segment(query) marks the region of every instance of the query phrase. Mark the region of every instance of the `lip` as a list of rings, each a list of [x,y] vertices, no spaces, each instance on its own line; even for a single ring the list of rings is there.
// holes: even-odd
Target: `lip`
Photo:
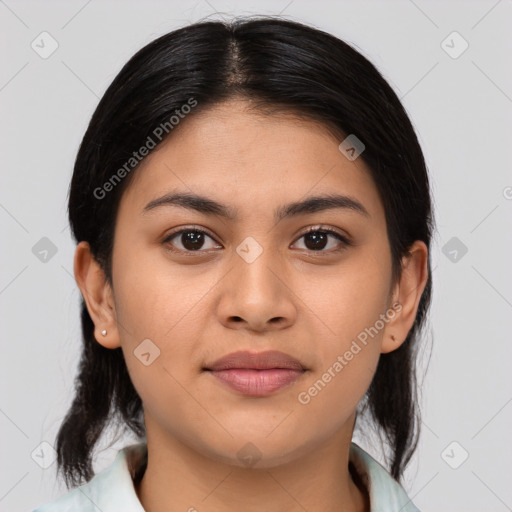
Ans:
[[[302,371],[306,369],[298,360],[289,355],[279,351],[272,350],[258,353],[257,352],[243,351],[234,352],[219,359],[205,368],[207,370],[215,371],[235,369],[251,369],[258,370],[281,369],[285,369]]]
[[[247,351],[240,351],[227,355],[203,369],[234,390],[248,396],[259,397],[266,396],[295,382],[306,372],[306,368],[296,359],[279,351],[270,351],[259,353],[255,353]]]

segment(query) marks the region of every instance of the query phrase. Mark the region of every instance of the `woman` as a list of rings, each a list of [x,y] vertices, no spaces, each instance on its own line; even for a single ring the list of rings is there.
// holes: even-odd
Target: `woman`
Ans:
[[[58,466],[69,487],[81,486],[37,511],[81,510],[124,511],[278,510],[417,511],[399,482],[418,441],[419,425],[416,402],[415,353],[431,298],[430,243],[433,225],[427,168],[413,127],[393,90],[369,61],[341,40],[314,28],[282,19],[261,17],[230,22],[202,22],[166,34],[140,50],[122,69],[99,103],[78,152],[69,195],[69,220],[77,243],[73,270],[82,294],[83,351],[74,400],[57,436]],[[141,441],[120,451],[113,465],[94,476],[92,467],[93,451],[106,427],[118,424],[134,433]],[[370,424],[359,422],[366,414],[388,443],[387,469],[352,441],[356,420],[364,437]]]

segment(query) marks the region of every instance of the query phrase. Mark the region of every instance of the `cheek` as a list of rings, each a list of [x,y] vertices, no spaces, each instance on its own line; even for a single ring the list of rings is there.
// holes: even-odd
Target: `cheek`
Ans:
[[[349,361],[345,351],[340,350],[339,356],[334,354],[329,359],[329,364],[313,376],[297,393],[296,400],[299,416],[308,418],[309,428],[327,437],[340,430],[352,415],[369,387],[376,369],[379,357],[379,351],[366,348],[352,349],[354,353]]]
[[[198,344],[204,328],[204,309],[208,294],[220,277],[209,273],[198,274],[192,266],[186,267],[173,264],[159,251],[138,250],[128,250],[120,245],[113,259],[116,314],[124,357],[131,379],[145,406],[151,409],[165,397],[165,401],[177,405],[190,398],[184,390],[190,388],[199,369]]]
[[[116,313],[118,321],[126,327],[123,334],[123,342],[134,343],[147,338],[154,339],[156,343],[164,343],[168,340],[176,338],[175,333],[180,333],[180,337],[185,334],[183,330],[195,326],[201,307],[201,303],[218,278],[210,272],[200,272],[196,266],[178,265],[166,257],[163,250],[134,245],[128,250],[128,244],[119,244],[118,252],[114,254],[114,285],[116,300]]]
[[[316,363],[312,369],[310,377],[298,391],[296,398],[298,404],[313,421],[318,423],[317,428],[321,430],[330,429],[334,432],[342,425],[353,412],[369,387],[379,361],[384,324],[380,319],[385,310],[385,294],[378,298],[371,294],[358,293],[344,294],[337,293],[329,303],[330,314],[325,315],[330,328],[329,334],[325,337],[311,340],[311,344],[315,346]]]
[[[384,257],[379,261],[371,256],[366,259],[362,257],[352,264],[339,268],[328,276],[312,278],[309,285],[303,288],[304,303],[313,311],[323,334],[310,342],[315,346],[316,362],[310,378],[298,392],[297,401],[313,418],[318,418],[319,426],[327,411],[331,417],[333,427],[344,420],[353,411],[368,389],[376,369],[380,355],[381,342],[387,322],[382,320],[382,314],[388,321],[391,317],[387,313],[387,301],[391,279],[390,260]]]
[[[324,346],[328,355],[334,350],[341,350],[363,330],[372,327],[388,307],[388,297],[391,286],[391,258],[384,253],[381,258],[375,258],[376,250],[365,249],[355,253],[341,265],[331,267],[328,273],[325,268],[314,268],[304,269],[304,273],[298,277],[294,287],[306,307],[305,313],[313,318],[320,328],[324,343],[315,343],[316,346]]]

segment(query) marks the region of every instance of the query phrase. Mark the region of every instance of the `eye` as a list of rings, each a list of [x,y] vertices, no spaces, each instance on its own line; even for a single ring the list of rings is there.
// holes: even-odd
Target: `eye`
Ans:
[[[190,227],[175,232],[171,234],[163,240],[164,244],[168,245],[171,251],[183,253],[204,252],[209,249],[222,248],[221,246],[215,244],[215,240],[206,231],[194,227]],[[304,249],[314,252],[327,253],[338,252],[351,245],[348,238],[333,230],[320,227],[310,227],[298,240],[304,238]],[[324,250],[329,244],[329,238],[333,239],[334,248],[330,247],[331,250]],[[207,241],[211,240],[209,248]],[[211,242],[214,242],[213,246]]]
[[[299,239],[304,238],[305,249],[314,252],[322,252],[327,253],[338,252],[351,245],[351,244],[348,238],[333,230],[316,226],[308,229]],[[329,244],[329,238],[335,239],[334,246],[333,250],[324,250]],[[332,243],[330,248],[332,249]]]
[[[184,253],[191,252],[200,252],[201,250],[205,251],[205,244],[208,240],[215,241],[206,231],[196,228],[187,228],[173,233],[163,241],[164,244],[168,244],[171,251]],[[206,249],[211,249],[219,246],[215,246],[206,247]],[[177,248],[174,244],[178,244]]]

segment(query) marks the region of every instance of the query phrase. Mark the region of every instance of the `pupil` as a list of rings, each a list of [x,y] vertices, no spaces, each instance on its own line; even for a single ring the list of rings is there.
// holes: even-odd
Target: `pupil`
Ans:
[[[189,231],[182,234],[182,245],[188,250],[197,250],[201,248],[204,242],[204,237],[203,233],[196,231]],[[305,244],[308,249],[315,250],[323,249],[326,245],[327,237],[327,233],[317,232],[312,232],[305,235]]]
[[[307,234],[305,238],[305,244],[307,248],[313,250],[318,249],[322,249],[326,246],[327,235],[326,233],[318,232],[313,232]],[[308,243],[308,239],[314,243],[310,244]]]
[[[196,231],[188,231],[182,234],[182,243],[184,247],[188,250],[195,250],[200,249],[204,241],[204,237],[203,233]]]

